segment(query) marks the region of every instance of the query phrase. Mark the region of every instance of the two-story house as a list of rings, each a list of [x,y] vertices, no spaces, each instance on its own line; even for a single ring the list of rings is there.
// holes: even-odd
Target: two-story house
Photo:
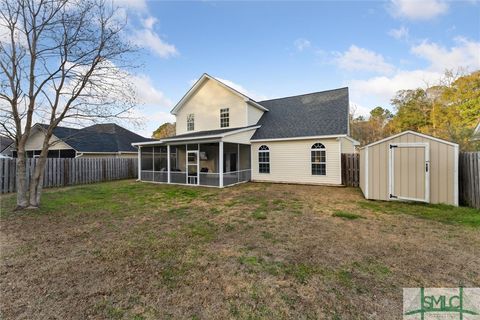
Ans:
[[[156,141],[133,143],[138,148],[139,168],[139,180],[163,183],[198,185],[223,187],[251,180],[275,182],[341,185],[341,153],[353,153],[358,142],[349,137],[349,107],[348,88],[344,88],[296,96],[257,102],[205,73],[170,112],[176,116],[176,135]]]

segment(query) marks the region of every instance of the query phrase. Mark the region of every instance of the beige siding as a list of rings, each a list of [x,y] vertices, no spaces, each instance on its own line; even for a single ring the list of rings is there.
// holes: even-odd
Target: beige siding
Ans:
[[[352,141],[348,139],[344,138],[340,138],[340,139],[342,146],[342,153],[355,153],[355,147]]]
[[[373,146],[368,147],[368,179],[368,197],[370,199],[389,200],[389,144],[394,143],[428,143],[430,151],[430,203],[440,203],[455,204],[454,194],[455,178],[455,147],[449,144],[410,133],[397,137],[393,138]],[[421,194],[422,189],[414,175],[419,172],[423,173],[423,163],[421,168],[417,168],[421,160],[423,150],[413,150],[412,148],[411,152],[403,152],[395,157],[400,163],[395,165],[394,172],[395,176],[404,179],[399,186],[403,194],[407,194],[413,197],[415,193]],[[366,150],[362,148],[361,159],[361,163],[364,163]],[[412,165],[414,159],[418,159],[416,166]],[[367,182],[363,181],[364,189]],[[362,174],[360,178],[362,183]]]
[[[263,114],[265,112],[248,104],[247,109],[247,113],[248,113],[247,117],[248,125],[252,125],[257,124],[257,123]]]
[[[244,99],[212,80],[206,80],[189,99],[178,112],[176,116],[176,135],[187,133],[187,116],[194,113],[195,121],[194,132],[199,131],[220,129],[220,109],[225,108],[229,108],[229,127],[231,128],[248,126],[247,111],[247,104]]]
[[[285,182],[294,183],[325,184],[341,184],[340,144],[339,140],[333,139],[314,139],[310,140],[281,141],[269,142],[258,142],[252,143],[251,155],[252,163],[252,180],[257,181]],[[326,176],[311,175],[311,146],[317,142],[324,144],[326,148]],[[258,173],[258,148],[262,145],[268,145],[270,152],[270,174]]]
[[[45,139],[45,135],[42,131],[38,130],[34,130],[36,131],[32,133],[27,141],[26,146],[26,150],[41,150]],[[49,150],[57,150],[72,149],[70,146],[61,140],[54,136],[53,135],[50,139],[49,143],[52,144]]]
[[[250,144],[250,140],[253,135],[254,134],[256,129],[246,131],[235,134],[229,135],[221,139],[225,142],[235,143],[246,144]]]

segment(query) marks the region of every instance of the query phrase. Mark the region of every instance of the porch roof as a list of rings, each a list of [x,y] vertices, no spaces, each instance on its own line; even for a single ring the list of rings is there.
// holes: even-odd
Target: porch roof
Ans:
[[[188,133],[174,136],[153,141],[134,143],[132,143],[132,147],[133,146],[154,145],[170,143],[171,142],[186,142],[190,141],[195,142],[198,140],[214,139],[218,139],[219,141],[224,137],[241,132],[260,128],[260,125],[251,125],[251,126],[232,128],[228,128],[222,129],[201,131]]]

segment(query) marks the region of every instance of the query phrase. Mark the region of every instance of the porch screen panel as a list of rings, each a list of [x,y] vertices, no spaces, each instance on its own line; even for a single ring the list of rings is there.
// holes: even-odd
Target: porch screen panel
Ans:
[[[168,180],[167,165],[167,147],[165,146],[155,146],[153,149],[153,169],[154,173],[153,178],[155,182],[167,182]]]
[[[142,147],[141,150],[141,180],[146,181],[153,181],[153,147]]]

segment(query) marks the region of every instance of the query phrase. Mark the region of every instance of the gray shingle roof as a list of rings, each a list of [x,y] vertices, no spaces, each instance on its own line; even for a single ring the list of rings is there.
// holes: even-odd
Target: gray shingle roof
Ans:
[[[348,134],[349,104],[348,88],[338,89],[282,98],[257,102],[270,110],[264,113],[258,123],[261,127],[253,135],[252,140],[259,139],[270,139],[315,136]]]
[[[78,152],[135,152],[138,150],[130,144],[136,142],[152,141],[154,139],[145,138],[137,134],[115,124],[109,124],[99,124],[81,129],[77,129],[65,127],[58,127],[54,129],[53,134],[58,138],[62,140]],[[47,127],[43,124],[38,124],[45,128]]]
[[[225,133],[242,129],[251,128],[258,126],[258,124],[244,127],[228,128],[212,130],[201,131],[182,134],[161,139],[163,141],[167,141],[171,139],[179,139],[186,138],[184,139],[199,137],[215,137],[221,135]]]

